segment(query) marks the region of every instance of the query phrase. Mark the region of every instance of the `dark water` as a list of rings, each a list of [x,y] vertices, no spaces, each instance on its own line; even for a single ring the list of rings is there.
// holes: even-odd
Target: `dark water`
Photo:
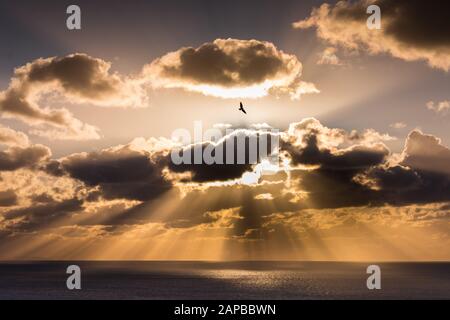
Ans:
[[[0,299],[450,299],[450,263],[380,263],[382,279],[382,290],[368,290],[366,286],[366,269],[369,263],[296,262],[142,262],[20,262],[0,263]],[[71,264],[80,265],[82,272],[82,290],[66,290],[66,267]]]

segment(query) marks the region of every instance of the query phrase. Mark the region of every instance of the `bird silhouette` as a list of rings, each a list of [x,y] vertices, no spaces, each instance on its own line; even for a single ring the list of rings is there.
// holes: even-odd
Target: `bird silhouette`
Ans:
[[[242,111],[244,114],[248,114],[247,113],[244,108],[242,102],[240,102],[240,108],[238,110]]]

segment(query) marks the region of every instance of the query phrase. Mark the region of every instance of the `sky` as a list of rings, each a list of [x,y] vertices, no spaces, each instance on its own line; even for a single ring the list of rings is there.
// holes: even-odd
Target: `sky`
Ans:
[[[146,1],[76,1],[81,10],[81,30],[69,30],[66,25],[68,1],[0,1],[0,206],[0,259],[35,259],[282,260],[450,260],[450,133],[448,126],[450,114],[450,9],[448,1],[383,0],[327,1],[256,0],[242,1],[190,0]],[[232,139],[264,136],[279,137],[278,162],[270,164],[262,158],[255,164],[174,164],[171,157],[172,150],[192,150],[196,144],[216,150]],[[207,138],[182,144],[171,136],[176,130],[185,129],[192,134],[198,121],[205,131],[213,127],[225,136],[218,142]],[[381,9],[381,29],[368,29],[366,9],[373,3]],[[237,110],[242,101],[247,115]]]

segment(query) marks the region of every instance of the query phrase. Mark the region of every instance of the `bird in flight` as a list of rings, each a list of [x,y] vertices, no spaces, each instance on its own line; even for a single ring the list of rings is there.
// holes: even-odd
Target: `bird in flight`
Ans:
[[[244,108],[242,102],[240,102],[240,108],[238,110],[242,111],[244,114],[248,114],[247,113]]]

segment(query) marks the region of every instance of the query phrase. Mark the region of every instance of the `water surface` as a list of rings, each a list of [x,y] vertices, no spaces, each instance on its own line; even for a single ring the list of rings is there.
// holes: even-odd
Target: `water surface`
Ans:
[[[106,262],[84,261],[80,262],[0,262],[0,299],[450,299],[450,263],[380,263],[382,278],[382,290],[368,290],[366,286],[366,268],[371,263],[303,262],[167,262],[144,261]],[[82,272],[82,289],[70,291],[66,287],[66,267],[71,264],[80,265]]]

